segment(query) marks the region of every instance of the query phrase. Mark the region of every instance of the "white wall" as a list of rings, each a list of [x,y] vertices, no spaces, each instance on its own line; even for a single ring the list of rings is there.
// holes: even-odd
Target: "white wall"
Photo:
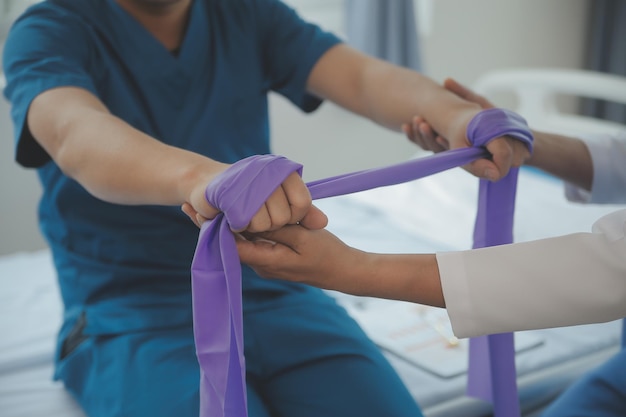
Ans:
[[[439,81],[451,76],[471,85],[482,74],[489,70],[510,67],[535,67],[582,68],[584,64],[587,33],[586,29],[590,2],[585,0],[473,0],[469,2],[454,0],[434,0],[435,8],[432,35],[424,39],[423,44],[427,74]],[[511,103],[506,101],[498,103],[503,106]]]
[[[10,107],[3,95],[0,99],[0,254],[10,253],[16,251],[42,248],[45,244],[38,230],[36,214],[37,210],[37,204],[41,190],[34,171],[22,169],[13,160],[14,151],[13,140],[13,131],[9,115]],[[10,23],[29,2],[28,0],[0,0],[0,55],[2,51],[2,42],[9,28]]]
[[[578,68],[582,66],[588,0],[418,0],[428,2],[433,6],[430,30],[422,39],[425,73],[439,82],[449,75],[470,84],[481,74],[490,69],[517,66],[540,66]],[[401,161],[413,154],[416,150],[399,134],[389,132],[369,122],[358,118],[326,102],[314,115],[303,115],[279,97],[272,97],[272,127],[274,151],[305,164],[305,179],[310,180],[334,174]],[[40,191],[33,172],[17,167],[13,161],[13,143],[7,105],[3,100],[0,104],[0,254],[43,247],[43,242],[36,228],[36,204]],[[341,32],[343,23],[341,0],[287,0],[304,15],[329,29]],[[0,0],[0,13],[5,13],[9,0]]]

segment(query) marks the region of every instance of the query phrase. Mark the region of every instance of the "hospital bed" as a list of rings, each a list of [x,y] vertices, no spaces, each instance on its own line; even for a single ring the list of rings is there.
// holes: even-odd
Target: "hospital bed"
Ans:
[[[85,417],[80,409],[59,383],[51,382],[54,340],[61,318],[62,310],[49,250],[0,256],[0,409],[1,417],[28,417],[42,415],[53,417]],[[381,252],[426,252],[470,249],[476,204],[478,181],[463,170],[457,168],[419,181],[318,201],[317,205],[328,213],[330,220],[329,228],[349,244],[365,250]],[[490,415],[489,405],[465,396],[467,357],[467,342],[453,339],[444,311],[393,301],[354,297],[331,292],[380,346],[429,417],[481,417]],[[607,359],[619,349],[621,322],[516,333],[516,360],[521,405],[525,416],[533,416],[579,375]],[[522,241],[580,231],[589,231],[593,222],[605,213],[615,210],[617,206],[583,206],[565,202],[560,181],[533,169],[523,168],[520,173],[515,223],[515,241]],[[501,86],[483,78],[477,86],[487,94]],[[553,73],[524,71],[519,76],[542,77]],[[598,129],[613,129],[617,127],[600,123]],[[497,81],[505,72],[490,78]],[[560,130],[556,121],[552,130]],[[542,80],[544,90],[549,82]]]

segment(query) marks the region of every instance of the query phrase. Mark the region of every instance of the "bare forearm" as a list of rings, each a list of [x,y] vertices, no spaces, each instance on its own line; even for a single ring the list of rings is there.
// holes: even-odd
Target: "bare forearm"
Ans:
[[[148,204],[179,205],[185,202],[191,191],[192,185],[201,182],[207,185],[218,171],[218,164],[200,155],[164,144],[130,127],[115,117],[100,113],[93,113],[79,123],[68,127],[65,142],[59,153],[58,161],[67,174],[78,181],[97,197],[110,202],[125,204]],[[88,142],[82,139],[90,135],[92,140]]]
[[[478,105],[461,99],[434,81],[417,72],[390,64],[384,61],[367,56],[344,45],[339,45],[326,53],[319,61],[312,71],[309,81],[309,89],[315,94],[335,102],[344,107],[393,130],[400,130],[401,126],[418,114],[429,120],[435,130],[447,137],[464,135],[467,122],[481,109]]]
[[[452,137],[465,134],[467,122],[480,110],[479,106],[460,99],[432,80],[414,71],[396,67],[382,61],[375,65],[368,66],[364,73],[363,84],[363,102],[370,104],[366,109],[368,117],[380,124],[395,130],[400,129],[401,125],[412,118],[417,114],[421,115],[432,124],[435,129],[448,137]]]
[[[591,189],[593,178],[593,169],[591,157],[588,149],[584,142],[578,139],[549,133],[534,131],[534,151],[532,156],[526,162],[527,165],[536,167],[556,176],[561,179],[589,191]]]
[[[435,255],[429,254],[370,254],[369,262],[363,264],[362,278],[354,277],[358,280],[362,279],[361,295],[406,301],[439,307],[445,307],[445,303],[437,264]]]
[[[48,97],[40,96],[34,101],[29,114],[29,124],[32,133],[65,173],[76,180],[95,196],[109,202],[125,204],[151,204],[178,205],[187,201],[194,185],[203,182],[207,185],[223,165],[197,154],[169,146],[144,134],[112,115],[94,98],[87,93],[75,90],[53,92]],[[49,105],[52,100],[68,101],[69,105],[56,109]]]
[[[326,230],[311,230],[298,226],[288,226],[278,230],[262,234],[262,240],[237,239],[238,249],[241,261],[253,267],[261,276],[288,280],[355,295],[402,300],[442,307],[444,303],[437,262],[434,254],[378,254],[366,252],[350,247]]]

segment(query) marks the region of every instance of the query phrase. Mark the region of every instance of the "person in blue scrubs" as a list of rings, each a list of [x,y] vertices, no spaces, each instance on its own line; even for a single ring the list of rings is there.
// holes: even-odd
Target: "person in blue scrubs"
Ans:
[[[197,224],[218,214],[205,200],[204,191],[213,178],[241,158],[270,152],[267,93],[275,91],[306,112],[315,110],[325,98],[397,131],[414,114],[425,114],[438,130],[464,144],[466,124],[481,108],[459,99],[428,78],[362,54],[342,43],[337,37],[301,19],[291,8],[276,0],[46,0],[31,7],[14,23],[4,48],[3,65],[8,85],[3,93],[11,101],[18,163],[36,169],[44,189],[39,208],[40,227],[52,250],[65,310],[58,340],[55,378],[62,380],[89,416],[192,416],[198,414],[199,371],[193,343],[191,304],[190,266],[198,235]],[[259,279],[251,269],[243,268],[244,327],[249,412],[251,416],[420,416],[419,408],[390,365],[348,314],[320,290],[297,284]],[[257,233],[297,222],[314,230],[325,227],[326,216],[313,206],[303,181],[293,174],[273,193],[245,230]],[[478,161],[468,168],[492,180],[504,176],[512,164],[521,163],[526,148],[502,137],[489,145],[493,158]]]

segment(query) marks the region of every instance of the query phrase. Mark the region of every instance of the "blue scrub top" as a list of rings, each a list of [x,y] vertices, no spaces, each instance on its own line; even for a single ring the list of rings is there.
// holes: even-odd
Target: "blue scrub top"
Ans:
[[[115,205],[94,198],[78,183],[65,175],[33,138],[25,122],[29,104],[40,93],[59,86],[82,87],[100,98],[113,114],[160,141],[230,163],[250,155],[269,153],[268,91],[277,91],[305,111],[313,111],[321,102],[304,90],[309,73],[320,56],[340,40],[299,18],[294,11],[277,0],[195,0],[184,41],[176,56],[166,49],[113,0],[49,0],[31,7],[14,25],[5,44],[3,63],[7,81],[5,95],[11,103],[16,143],[16,160],[24,166],[37,168],[44,191],[39,208],[40,226],[53,251],[67,314],[62,336],[83,311],[87,317],[86,334],[107,334],[191,324],[190,266],[199,231],[177,207]],[[244,268],[244,306],[248,309],[314,289],[294,284],[258,279],[251,270]]]

